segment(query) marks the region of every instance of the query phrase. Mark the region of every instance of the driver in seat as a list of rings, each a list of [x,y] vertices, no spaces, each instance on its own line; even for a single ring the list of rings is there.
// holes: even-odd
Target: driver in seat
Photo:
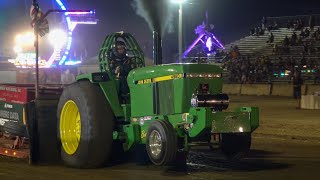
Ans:
[[[110,68],[111,72],[120,82],[120,89],[119,87],[120,93],[119,92],[120,96],[121,103],[125,103],[123,104],[129,103],[129,88],[127,82],[127,77],[130,71],[135,68],[135,66],[131,59],[127,56],[127,49],[125,43],[121,41],[117,41],[116,43],[115,41],[114,47],[113,47],[110,59]]]
[[[117,41],[115,44],[113,49],[112,50],[112,54],[110,60],[110,66],[112,73],[113,74],[114,74],[116,78],[127,77],[128,73],[133,69],[135,68],[133,62],[132,64],[132,60],[127,56],[126,51],[127,51],[125,43],[121,41]]]

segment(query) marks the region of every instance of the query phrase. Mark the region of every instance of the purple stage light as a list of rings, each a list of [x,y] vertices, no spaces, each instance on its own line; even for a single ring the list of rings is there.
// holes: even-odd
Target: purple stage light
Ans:
[[[225,48],[222,44],[216,37],[213,33],[209,31],[208,25],[204,24],[198,26],[195,30],[195,33],[199,35],[197,39],[189,46],[187,50],[183,53],[182,58],[186,58],[187,56],[196,45],[200,42],[204,44],[208,49],[208,52],[205,53],[207,54],[212,51],[214,47],[221,49],[225,49]]]
[[[212,36],[219,45],[219,48],[224,49],[226,48],[221,44],[223,43],[220,43],[220,42],[212,32]]]
[[[193,42],[194,43],[190,45],[188,49],[184,52],[182,57],[185,58],[190,52],[194,47],[197,43],[198,44],[199,41],[203,38],[204,34],[201,35]]]
[[[93,11],[80,11],[76,12],[66,12],[65,15],[86,15],[93,14]]]
[[[212,44],[213,46],[212,38],[210,37],[207,39],[206,46],[210,52],[212,49]]]

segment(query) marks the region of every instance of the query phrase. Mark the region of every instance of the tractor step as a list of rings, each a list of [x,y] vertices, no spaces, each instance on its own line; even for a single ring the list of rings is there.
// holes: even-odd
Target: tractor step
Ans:
[[[201,142],[194,142],[190,143],[187,145],[191,147],[196,146],[206,146],[219,145],[219,143],[215,143]]]

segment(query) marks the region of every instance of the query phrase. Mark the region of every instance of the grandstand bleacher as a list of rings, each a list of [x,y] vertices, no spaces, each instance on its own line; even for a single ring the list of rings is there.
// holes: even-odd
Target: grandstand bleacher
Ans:
[[[257,61],[270,61],[274,75],[271,81],[285,81],[291,83],[292,81],[292,71],[298,68],[301,70],[305,83],[319,83],[320,75],[320,36],[317,38],[312,35],[320,28],[320,15],[312,15],[314,20],[312,29],[309,25],[310,14],[304,16],[271,17],[267,18],[267,21],[271,23],[276,22],[279,28],[270,30],[265,29],[263,35],[250,35],[240,39],[225,46],[226,52],[230,54],[227,60],[235,63],[244,63],[240,61],[246,60],[251,62],[251,64],[257,64]],[[304,32],[307,27],[310,31],[310,36],[302,38],[299,43],[291,44],[286,46],[282,43],[286,36],[290,39],[294,32],[299,37],[302,29]],[[299,18],[304,24],[303,28],[288,28],[287,26],[288,21],[298,20]],[[235,46],[239,53],[237,57],[232,56],[232,51],[235,51]],[[267,43],[272,32],[274,39],[272,43]],[[249,72],[253,75],[262,70],[255,69]],[[295,68],[290,68],[286,65],[291,63],[295,64]],[[230,69],[226,69],[230,76],[235,76]],[[259,83],[267,82],[270,83],[270,79],[265,79]],[[241,79],[242,74],[238,74],[239,78],[235,79]],[[280,68],[284,72],[276,72]],[[222,59],[222,57],[216,57],[216,59]],[[285,62],[280,62],[279,59],[281,59]],[[301,61],[304,59],[305,63]],[[264,26],[268,28],[268,25]],[[230,62],[229,63],[230,68]]]

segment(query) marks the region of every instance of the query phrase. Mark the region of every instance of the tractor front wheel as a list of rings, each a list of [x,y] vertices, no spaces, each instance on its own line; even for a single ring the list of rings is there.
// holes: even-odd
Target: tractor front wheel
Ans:
[[[58,139],[60,140],[61,154],[62,159],[67,166],[78,168],[93,168],[101,166],[108,160],[111,153],[113,138],[112,140],[113,126],[113,113],[103,93],[99,87],[87,81],[79,81],[65,88],[59,100],[57,116],[58,116]]]
[[[154,120],[156,121],[152,122],[148,129],[146,139],[146,147],[148,155],[152,163],[156,165],[166,165],[170,164],[176,159],[177,151],[178,151],[177,144],[177,137],[175,133],[175,131],[173,127],[168,121],[162,120]]]

